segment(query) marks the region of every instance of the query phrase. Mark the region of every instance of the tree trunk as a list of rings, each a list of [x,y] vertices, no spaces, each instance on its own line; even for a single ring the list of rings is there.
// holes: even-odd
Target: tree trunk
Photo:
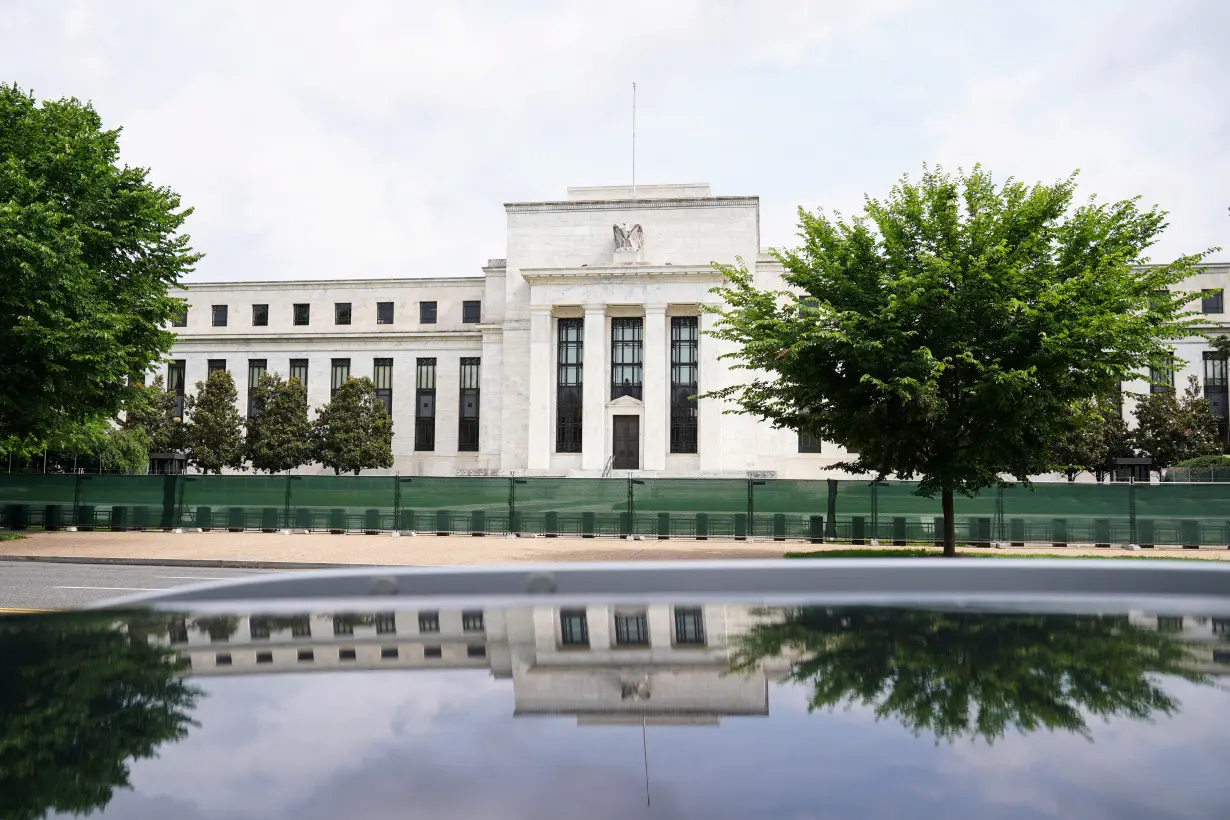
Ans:
[[[946,487],[942,489],[943,537],[943,557],[955,557],[955,531],[954,494],[952,488]]]

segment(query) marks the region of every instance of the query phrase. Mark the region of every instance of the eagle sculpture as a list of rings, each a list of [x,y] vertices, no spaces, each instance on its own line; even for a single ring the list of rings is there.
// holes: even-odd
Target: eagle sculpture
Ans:
[[[640,251],[643,240],[643,230],[640,224],[630,226],[627,222],[613,225],[615,244],[615,251]]]

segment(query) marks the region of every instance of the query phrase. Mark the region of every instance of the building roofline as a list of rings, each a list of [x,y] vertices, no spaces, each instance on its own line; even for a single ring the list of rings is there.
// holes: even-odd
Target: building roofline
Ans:
[[[216,290],[246,288],[259,289],[297,289],[307,287],[360,287],[414,285],[423,284],[452,286],[457,285],[480,284],[486,279],[481,273],[467,276],[427,277],[404,277],[345,279],[250,280],[243,280],[212,282],[184,282],[172,287],[187,290]]]
[[[644,210],[690,208],[716,208],[759,207],[759,196],[717,196],[715,197],[643,199],[581,200],[569,200],[518,202],[505,202],[504,207],[507,213],[558,211],[631,210]]]

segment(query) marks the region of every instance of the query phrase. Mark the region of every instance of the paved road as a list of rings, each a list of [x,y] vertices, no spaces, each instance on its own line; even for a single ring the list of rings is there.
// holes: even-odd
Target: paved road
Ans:
[[[139,594],[144,591],[169,588],[213,580],[244,576],[269,570],[199,568],[176,566],[138,566],[0,561],[0,613],[15,610],[66,609],[79,607],[95,602]]]

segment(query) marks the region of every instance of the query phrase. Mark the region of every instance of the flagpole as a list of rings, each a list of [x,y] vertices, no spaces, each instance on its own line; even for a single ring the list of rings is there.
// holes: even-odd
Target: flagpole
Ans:
[[[636,155],[636,84],[634,81],[632,84],[632,198],[636,199],[636,175],[635,171]]]

